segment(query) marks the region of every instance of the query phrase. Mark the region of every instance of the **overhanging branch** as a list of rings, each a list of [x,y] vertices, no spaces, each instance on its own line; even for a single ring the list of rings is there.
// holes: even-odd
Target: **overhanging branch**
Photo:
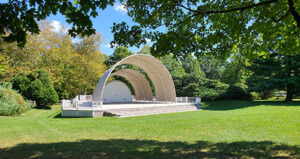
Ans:
[[[185,6],[180,3],[180,4],[177,5],[187,10],[196,13],[194,14],[208,15],[212,14],[227,13],[236,11],[240,11],[242,12],[249,9],[256,7],[272,4],[270,3],[275,3],[279,0],[268,0],[270,1],[265,1],[257,3],[251,4],[250,4],[243,6],[235,8],[222,10],[213,10],[205,11],[195,10]]]
[[[300,28],[300,17],[299,12],[298,14],[295,8],[293,0],[288,0],[288,3],[290,12],[293,16],[297,24],[298,28]]]

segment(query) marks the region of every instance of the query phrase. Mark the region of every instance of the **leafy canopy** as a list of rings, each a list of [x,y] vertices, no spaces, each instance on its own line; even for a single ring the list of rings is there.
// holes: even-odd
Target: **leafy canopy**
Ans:
[[[114,40],[110,43],[126,46],[139,46],[146,43],[146,38],[154,42],[151,48],[152,55],[159,56],[172,53],[176,56],[181,56],[193,53],[197,56],[203,53],[209,53],[224,57],[228,57],[232,48],[237,47],[241,47],[248,52],[247,55],[256,57],[276,49],[283,54],[292,53],[299,54],[300,42],[299,38],[300,32],[300,0],[246,0],[238,1],[234,0],[218,1],[207,0],[203,1],[193,0],[163,0],[159,1],[139,0],[120,0],[128,9],[128,15],[139,25],[129,26],[124,22],[113,25]],[[25,46],[27,32],[34,33],[40,32],[37,22],[45,19],[52,14],[61,14],[65,16],[67,22],[73,26],[68,33],[73,36],[80,35],[90,35],[95,33],[91,19],[98,15],[97,8],[104,9],[114,4],[116,0],[97,0],[91,1],[77,0],[73,1],[69,0],[55,0],[47,1],[33,0],[29,1],[23,0],[10,0],[6,3],[0,3],[0,33],[7,42],[17,41],[20,46]]]
[[[69,30],[69,34],[74,37],[77,35],[91,35],[96,33],[92,23],[91,18],[95,18],[98,14],[96,10],[97,8],[104,9],[109,5],[113,5],[114,0],[95,0],[91,1],[75,0],[49,0],[45,1],[37,0],[8,0],[8,3],[0,3],[0,35],[5,35],[7,30],[10,33],[3,38],[8,42],[12,42],[17,41],[19,46],[23,46],[26,42],[26,38],[27,32],[34,33],[39,33],[40,31],[37,21],[45,20],[49,16],[53,14],[55,15],[59,13],[65,16],[67,23],[72,24],[72,28]]]
[[[151,48],[151,53],[156,56],[160,56],[173,53],[176,56],[182,56],[193,53],[197,56],[208,53],[223,57],[228,57],[233,49],[237,47],[247,50],[247,56],[259,56],[262,54],[268,54],[268,50],[273,50],[277,49],[281,53],[285,54],[290,53],[299,53],[300,43],[299,37],[300,33],[300,2],[297,0],[256,0],[238,1],[234,0],[220,1],[215,1],[209,0],[200,2],[195,0],[168,0],[160,1],[138,0],[126,0],[124,2],[128,8],[128,13],[138,25],[129,27],[125,22],[114,24],[112,31],[114,34],[114,41],[111,42],[112,45],[116,44],[130,46],[138,46],[145,43],[147,38],[154,42]]]

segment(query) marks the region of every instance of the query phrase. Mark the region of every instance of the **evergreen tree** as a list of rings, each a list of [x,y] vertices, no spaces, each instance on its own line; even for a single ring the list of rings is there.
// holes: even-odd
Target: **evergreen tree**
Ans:
[[[48,74],[47,72],[43,70],[38,70],[40,71],[34,71],[29,74],[21,73],[15,78],[12,80],[12,84],[13,88],[14,89],[18,91],[26,98],[30,100],[36,101],[38,107],[46,107],[49,105],[57,103],[59,98],[52,84]]]
[[[294,95],[296,90],[300,88],[300,55],[281,55],[277,53],[272,53],[270,57],[266,59],[264,58],[260,58],[254,61],[252,65],[248,68],[254,73],[249,77],[248,82],[249,89],[254,91],[266,93],[267,91],[278,90],[287,90],[286,101],[292,101]]]

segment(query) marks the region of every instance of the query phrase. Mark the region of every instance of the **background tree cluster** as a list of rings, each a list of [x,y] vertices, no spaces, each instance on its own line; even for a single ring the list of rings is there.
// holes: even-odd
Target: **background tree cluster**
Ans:
[[[158,58],[165,66],[169,71],[173,79],[175,85],[177,96],[200,97],[204,100],[222,100],[226,99],[241,100],[248,100],[252,99],[273,97],[275,91],[287,91],[287,95],[286,100],[291,101],[293,97],[299,93],[299,72],[300,68],[299,63],[299,57],[295,55],[290,56],[279,54],[269,53],[273,55],[268,58],[262,56],[258,59],[247,58],[242,50],[236,49],[228,59],[221,59],[212,55],[204,55],[197,57],[190,54],[184,57],[175,58],[172,54],[163,56]],[[123,47],[117,47],[113,54],[108,57],[105,63],[109,67],[124,58],[134,54]],[[149,81],[152,87],[151,81],[144,71],[134,66],[123,65],[119,67],[134,69],[144,74]],[[146,45],[137,53],[151,55],[150,46]],[[114,79],[119,79],[130,85],[130,83],[121,77],[114,77]],[[155,95],[154,88],[152,88],[153,94]]]
[[[106,69],[104,62],[106,57],[99,51],[99,46],[101,42],[100,35],[96,34],[89,37],[80,38],[77,43],[72,43],[72,38],[68,35],[67,35],[63,29],[58,33],[53,31],[53,28],[47,20],[39,24],[41,29],[40,34],[36,35],[29,34],[27,37],[27,44],[22,48],[18,47],[16,43],[7,43],[2,40],[0,42],[1,58],[1,65],[3,66],[3,70],[0,74],[1,80],[10,81],[21,72],[29,73],[34,70],[43,69],[48,73],[55,89],[61,99],[66,99],[71,98],[79,94],[91,94],[98,80]]]

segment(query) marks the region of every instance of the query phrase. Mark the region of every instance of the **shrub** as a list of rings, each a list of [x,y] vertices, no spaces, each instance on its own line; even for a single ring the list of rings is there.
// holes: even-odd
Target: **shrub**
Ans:
[[[6,88],[10,88],[11,89],[12,88],[12,84],[10,82],[0,81],[0,87]]]
[[[22,113],[31,109],[32,105],[27,101],[25,101],[21,95],[14,90],[13,90],[10,88],[5,88],[0,86],[0,115],[10,116],[13,115],[17,115]]]
[[[256,100],[260,99],[259,93],[255,92],[250,92],[251,96],[251,100]]]
[[[221,95],[226,92],[226,91],[228,88],[228,84],[223,83],[217,80],[205,79],[203,79],[198,89],[197,93],[197,97],[202,97],[200,98],[204,101],[210,101],[217,100],[219,97]]]
[[[13,89],[15,89],[19,91],[22,95],[28,99],[35,101],[38,107],[47,107],[47,106],[58,102],[59,99],[57,94],[53,87],[53,86],[49,77],[48,73],[42,70],[38,70],[40,71],[35,71],[29,74],[21,73],[16,77],[12,80]]]
[[[249,100],[251,99],[251,95],[247,90],[247,85],[242,84],[238,83],[237,84],[231,85],[224,94],[221,95],[219,99],[223,99],[224,101],[224,99],[237,100]]]
[[[193,74],[185,74],[187,75],[179,76],[174,76],[173,79],[175,85],[177,96],[178,96],[201,97],[203,101],[207,101],[216,100],[219,96],[225,92],[228,87],[228,85],[223,83],[218,80],[214,80],[208,79],[202,76],[200,76]]]

